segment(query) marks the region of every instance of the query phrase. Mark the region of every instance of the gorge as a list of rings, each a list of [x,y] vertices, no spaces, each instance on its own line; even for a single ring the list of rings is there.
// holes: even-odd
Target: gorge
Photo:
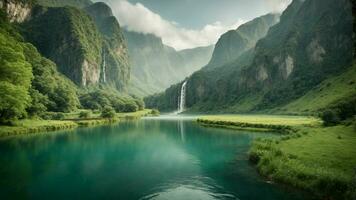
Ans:
[[[0,199],[153,199],[158,200],[233,199],[302,200],[306,199],[351,200],[356,199],[356,101],[355,27],[356,0],[285,0],[221,1],[199,0],[190,1],[142,0],[0,0]]]

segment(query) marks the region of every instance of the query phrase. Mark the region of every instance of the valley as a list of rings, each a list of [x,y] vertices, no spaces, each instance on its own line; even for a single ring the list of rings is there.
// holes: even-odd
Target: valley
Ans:
[[[0,199],[61,199],[74,197],[88,199],[208,199],[285,199],[300,200],[309,199],[356,200],[356,70],[355,26],[356,0],[297,0],[233,2],[207,3],[200,0],[192,2],[181,1],[105,0],[0,0],[0,160],[2,164],[0,168]]]

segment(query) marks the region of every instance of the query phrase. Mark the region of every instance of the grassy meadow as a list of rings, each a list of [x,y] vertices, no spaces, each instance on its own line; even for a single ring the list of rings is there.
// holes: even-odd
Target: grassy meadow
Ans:
[[[258,171],[269,180],[285,183],[309,191],[318,196],[324,198],[330,198],[340,197],[347,198],[351,190],[356,168],[356,127],[355,123],[351,123],[329,127],[324,127],[320,119],[314,117],[271,115],[213,115],[200,117],[197,121],[202,124],[225,128],[248,129],[260,129],[275,130],[287,133],[282,135],[276,139],[264,139],[254,141],[249,153],[250,160],[257,165]],[[277,127],[285,127],[282,129]]]

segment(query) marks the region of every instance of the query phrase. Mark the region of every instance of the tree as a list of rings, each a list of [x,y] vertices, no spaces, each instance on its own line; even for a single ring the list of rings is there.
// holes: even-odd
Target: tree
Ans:
[[[109,106],[105,106],[103,110],[102,109],[101,117],[106,118],[114,118],[116,113],[115,114],[115,110],[111,107]]]
[[[332,125],[336,125],[337,124],[341,122],[339,121],[341,121],[339,116],[338,115],[337,111],[333,110],[328,110],[324,111],[321,115],[321,118],[326,126]]]
[[[87,119],[90,118],[91,114],[91,112],[89,111],[81,111],[79,114],[79,118]]]
[[[29,94],[29,90],[33,76],[31,66],[25,59],[22,46],[15,39],[8,35],[0,32],[0,122],[5,122],[16,119],[26,116],[26,108],[30,105],[31,99]]]

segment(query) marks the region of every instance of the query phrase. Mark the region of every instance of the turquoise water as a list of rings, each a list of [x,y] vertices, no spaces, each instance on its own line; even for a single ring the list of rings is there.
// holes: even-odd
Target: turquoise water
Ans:
[[[136,122],[125,122],[115,125],[90,128],[82,128],[74,130],[29,136],[14,137],[0,141],[0,199],[120,199],[124,200],[139,199],[162,199],[173,200],[177,199],[188,200],[232,199],[251,200],[305,199],[302,193],[266,182],[257,174],[255,169],[248,161],[247,152],[252,140],[257,137],[272,137],[272,134],[240,132],[235,131],[202,127],[189,120],[182,121],[177,119],[165,120],[144,119]]]

